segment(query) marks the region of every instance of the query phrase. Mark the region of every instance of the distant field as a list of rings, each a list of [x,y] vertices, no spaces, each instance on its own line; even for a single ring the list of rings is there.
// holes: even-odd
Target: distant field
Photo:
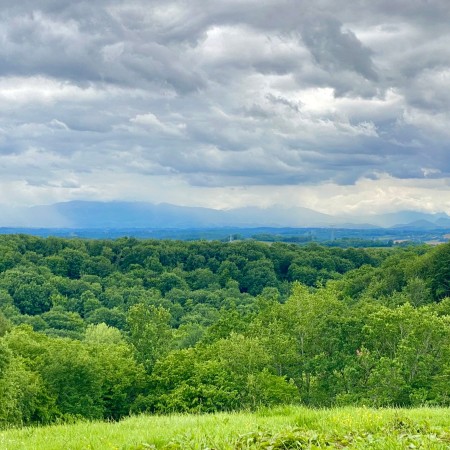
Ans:
[[[115,449],[140,450],[151,449],[272,449],[345,449],[383,449],[387,450],[404,449],[450,449],[450,409],[439,408],[401,409],[389,409],[349,408],[314,410],[298,407],[281,407],[274,409],[267,409],[254,413],[227,413],[203,415],[143,416],[129,418],[117,423],[87,422],[70,425],[59,425],[47,427],[15,429],[0,432],[0,448],[6,450],[24,449],[29,450],[96,449],[100,450]]]

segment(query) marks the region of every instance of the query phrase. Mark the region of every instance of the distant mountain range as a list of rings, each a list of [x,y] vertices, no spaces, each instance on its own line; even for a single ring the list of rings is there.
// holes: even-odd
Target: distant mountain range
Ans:
[[[72,201],[50,205],[38,206],[26,208],[1,207],[0,226],[4,227],[67,228],[81,229],[118,228],[183,228],[246,227],[307,227],[370,228],[384,227],[422,229],[450,228],[450,216],[444,213],[430,214],[413,211],[403,211],[385,214],[360,216],[334,216],[325,214],[306,208],[288,208],[280,206],[265,208],[250,207],[225,210],[218,210],[206,208],[178,206],[164,203],[156,204],[141,202],[121,202]]]

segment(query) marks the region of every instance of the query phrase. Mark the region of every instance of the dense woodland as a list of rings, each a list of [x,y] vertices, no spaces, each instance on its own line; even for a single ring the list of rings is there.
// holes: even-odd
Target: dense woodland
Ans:
[[[206,412],[254,408],[287,403],[321,406],[353,404],[375,406],[450,405],[450,246],[364,249],[323,247],[316,244],[301,246],[283,243],[138,240],[130,237],[113,240],[87,240],[8,235],[0,238],[0,426],[50,423],[78,419],[119,419],[131,413]]]

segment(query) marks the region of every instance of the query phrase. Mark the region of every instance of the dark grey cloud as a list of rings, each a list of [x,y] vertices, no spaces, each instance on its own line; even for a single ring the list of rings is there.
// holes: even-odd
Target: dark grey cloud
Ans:
[[[301,34],[304,41],[317,63],[329,72],[344,71],[354,71],[369,80],[377,81],[378,77],[371,59],[371,50],[363,46],[352,31],[342,31],[342,25],[339,21],[327,17],[323,19],[319,18],[313,19],[304,25]]]

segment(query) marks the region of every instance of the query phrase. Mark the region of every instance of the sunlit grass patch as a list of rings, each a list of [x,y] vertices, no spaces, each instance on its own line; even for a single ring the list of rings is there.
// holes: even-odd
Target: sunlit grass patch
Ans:
[[[287,406],[272,409],[265,408],[253,413],[224,413],[200,415],[136,416],[115,423],[93,422],[81,422],[76,424],[6,430],[0,433],[0,448],[7,450],[63,450],[145,450],[149,449],[182,450],[213,449],[217,450],[288,449],[384,449],[389,450],[415,448],[419,449],[450,449],[450,410],[442,408],[401,409],[340,408],[332,409],[312,409],[301,407]]]

